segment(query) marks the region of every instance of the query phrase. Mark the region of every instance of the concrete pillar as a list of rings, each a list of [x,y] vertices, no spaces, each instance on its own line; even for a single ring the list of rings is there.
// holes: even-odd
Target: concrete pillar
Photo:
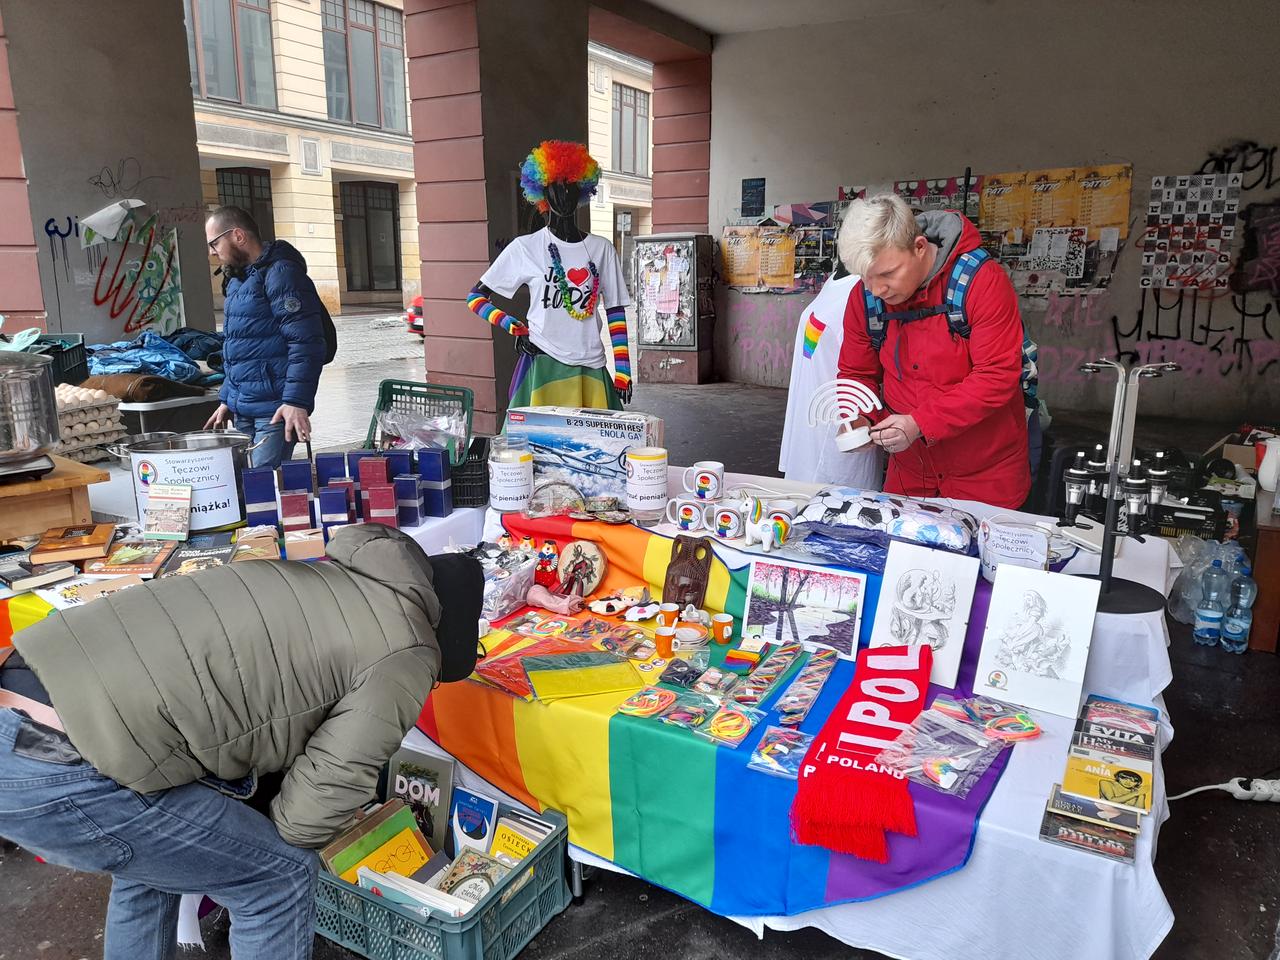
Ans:
[[[18,127],[18,118],[10,78],[8,40],[0,20],[0,312],[6,317],[5,331],[10,334],[32,326],[47,327],[40,282],[38,258]]]
[[[542,226],[518,193],[518,166],[534,145],[545,139],[587,139],[586,69],[588,12],[585,0],[460,0],[407,0],[405,7],[419,231],[426,338],[426,365],[431,381],[469,387],[475,392],[474,431],[485,435],[496,432],[504,412],[514,356],[512,340],[468,311],[465,296],[499,251],[512,237]],[[502,306],[521,316],[527,308],[526,293]]]

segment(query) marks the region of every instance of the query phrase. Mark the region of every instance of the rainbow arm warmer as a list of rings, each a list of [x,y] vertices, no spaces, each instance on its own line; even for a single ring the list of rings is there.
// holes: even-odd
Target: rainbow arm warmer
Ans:
[[[517,318],[507,314],[490,301],[487,296],[482,284],[477,284],[469,293],[467,303],[468,308],[483,319],[506,332],[515,336],[528,334],[528,326]]]
[[[607,309],[606,316],[615,365],[615,386],[621,391],[631,384],[631,370],[626,319],[624,307],[619,306]]]

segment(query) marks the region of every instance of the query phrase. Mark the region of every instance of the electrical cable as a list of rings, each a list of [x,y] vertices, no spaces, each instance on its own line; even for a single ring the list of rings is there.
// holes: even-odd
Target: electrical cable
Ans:
[[[1203,792],[1214,790],[1220,790],[1230,793],[1235,799],[1280,803],[1280,780],[1270,780],[1259,778],[1245,778],[1237,777],[1225,783],[1201,786],[1167,798],[1170,801],[1176,801]]]

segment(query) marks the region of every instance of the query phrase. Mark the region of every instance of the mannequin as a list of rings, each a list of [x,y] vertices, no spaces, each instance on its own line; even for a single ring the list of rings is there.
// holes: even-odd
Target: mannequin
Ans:
[[[578,208],[594,196],[600,176],[599,167],[582,145],[560,141],[543,141],[522,164],[521,183],[525,198],[542,212],[547,227],[509,243],[471,291],[467,305],[477,315],[515,337],[519,356],[509,391],[509,406],[548,405],[618,409],[632,397],[625,308],[631,303],[615,248],[605,239],[584,233],[575,221]],[[501,310],[492,301],[494,294],[510,298],[522,285],[531,288],[530,316],[522,320]],[[604,306],[616,373],[611,380],[604,347],[600,340],[599,307]]]

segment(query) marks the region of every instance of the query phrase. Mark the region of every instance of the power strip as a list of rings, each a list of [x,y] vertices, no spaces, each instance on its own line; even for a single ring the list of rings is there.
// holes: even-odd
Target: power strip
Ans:
[[[1171,801],[1182,799],[1191,795],[1212,790],[1222,790],[1229,793],[1236,799],[1280,803],[1280,779],[1270,780],[1255,778],[1243,778],[1237,777],[1225,783],[1198,787],[1167,799]]]

